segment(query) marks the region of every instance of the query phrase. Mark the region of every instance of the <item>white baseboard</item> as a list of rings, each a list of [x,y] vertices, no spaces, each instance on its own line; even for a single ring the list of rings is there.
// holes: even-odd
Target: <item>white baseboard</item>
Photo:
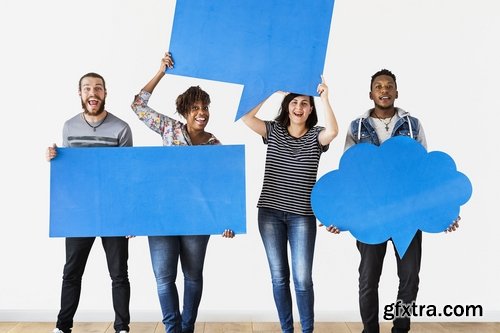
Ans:
[[[264,311],[205,311],[200,311],[197,321],[204,322],[278,322],[277,315],[274,310]],[[55,322],[58,311],[40,310],[31,310],[0,310],[0,322]],[[483,317],[425,317],[413,318],[412,321],[425,322],[500,322],[500,311],[491,311],[483,313]],[[332,311],[330,312],[320,311],[315,312],[315,320],[318,322],[360,322],[360,317],[358,311]],[[77,311],[74,321],[89,322],[111,322],[115,316],[112,310],[82,310]],[[132,310],[131,311],[132,322],[157,322],[161,321],[161,315],[159,310]],[[298,319],[298,313],[294,316]]]

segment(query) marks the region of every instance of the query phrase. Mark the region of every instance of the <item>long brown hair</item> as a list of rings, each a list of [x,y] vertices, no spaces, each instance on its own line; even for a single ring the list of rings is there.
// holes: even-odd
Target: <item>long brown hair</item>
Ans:
[[[285,96],[283,100],[278,114],[274,121],[279,122],[282,126],[287,127],[290,125],[289,110],[289,105],[292,100],[298,96],[306,96],[308,95],[304,95],[295,93],[290,93]],[[313,127],[317,124],[318,120],[315,104],[313,96],[309,96],[310,103],[312,110],[308,117],[306,121],[306,128],[309,129]]]

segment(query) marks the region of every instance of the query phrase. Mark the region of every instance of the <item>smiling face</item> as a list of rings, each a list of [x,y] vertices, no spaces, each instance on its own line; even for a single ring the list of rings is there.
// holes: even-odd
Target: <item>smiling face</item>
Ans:
[[[85,113],[91,116],[97,116],[103,112],[105,107],[106,90],[102,79],[95,77],[84,77],[81,81],[79,94],[81,98],[82,107]]]
[[[288,106],[289,117],[291,123],[305,123],[307,120],[313,109],[310,100],[310,96],[297,96],[291,100]]]
[[[394,80],[391,76],[387,75],[380,75],[375,78],[371,86],[371,90],[369,94],[370,99],[373,100],[376,108],[382,110],[389,110],[394,108],[394,102],[398,97],[398,93],[396,84]]]
[[[204,130],[208,123],[210,115],[209,110],[209,105],[204,105],[201,101],[197,101],[192,104],[187,113],[186,118],[188,129],[189,132],[194,131],[204,131]]]

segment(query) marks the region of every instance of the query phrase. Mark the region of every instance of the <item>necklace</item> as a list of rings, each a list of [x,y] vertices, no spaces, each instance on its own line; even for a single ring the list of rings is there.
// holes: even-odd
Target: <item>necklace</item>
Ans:
[[[390,118],[388,122],[386,122],[383,120],[388,118],[382,118],[380,117],[374,112],[375,117],[381,122],[385,125],[385,129],[387,133],[389,130],[389,125],[391,122],[395,114],[394,112],[393,114]]]
[[[94,126],[89,123],[85,117],[85,116],[82,112],[82,116],[84,120],[87,124],[89,126],[94,129],[93,130],[95,133],[96,131],[96,129],[104,123],[108,115],[108,112],[106,112],[106,114],[102,121],[98,124],[99,125]]]

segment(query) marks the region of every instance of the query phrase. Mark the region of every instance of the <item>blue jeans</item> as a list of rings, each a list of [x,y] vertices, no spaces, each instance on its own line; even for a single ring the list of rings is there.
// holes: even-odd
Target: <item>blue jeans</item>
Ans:
[[[258,215],[259,230],[266,252],[271,274],[274,298],[281,326],[282,332],[287,333],[293,332],[292,298],[290,288],[290,272],[287,247],[290,244],[292,271],[293,279],[302,332],[313,332],[314,326],[314,294],[312,276],[312,271],[316,233],[317,229],[315,216],[304,216],[268,208],[259,208]]]
[[[379,307],[378,288],[388,241],[376,245],[367,244],[357,241],[357,246],[361,256],[359,268],[359,298],[360,312],[364,328],[362,333],[379,333]],[[397,299],[406,304],[410,304],[416,300],[419,287],[419,274],[421,262],[422,244],[422,232],[418,230],[402,259],[395,249],[399,285]],[[410,331],[410,318],[406,317],[395,318],[391,332],[394,333],[404,333]]]
[[[66,255],[66,261],[63,272],[63,277],[61,297],[61,307],[58,315],[56,327],[66,333],[70,332],[73,325],[73,318],[77,310],[80,298],[82,279],[89,254],[96,237],[73,237],[65,239]],[[112,294],[113,306],[115,313],[114,328],[117,332],[121,330],[129,331],[130,315],[129,311],[130,291],[130,285],[128,277],[128,239],[124,237],[101,237],[102,243],[106,256],[108,269],[112,282]]]
[[[189,333],[194,332],[194,328],[202,295],[203,283],[203,268],[206,251],[210,235],[203,235],[201,236],[152,236],[148,237],[152,264],[157,284],[157,290],[163,317],[162,321],[165,326],[166,333]],[[184,276],[184,293],[182,314],[180,313],[178,292],[176,286],[177,269],[179,258]]]

